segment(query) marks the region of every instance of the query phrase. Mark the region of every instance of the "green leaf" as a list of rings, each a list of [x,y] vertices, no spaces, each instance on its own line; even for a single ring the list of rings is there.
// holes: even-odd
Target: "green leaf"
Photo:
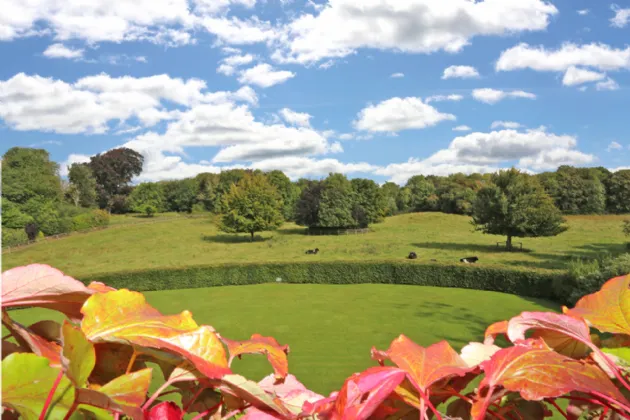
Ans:
[[[62,340],[63,344],[62,359],[62,364],[67,375],[76,387],[84,387],[89,377],[95,366],[96,358],[94,344],[88,341],[81,329],[72,325],[66,319],[62,327]]]
[[[630,369],[630,347],[621,347],[619,348],[602,348],[601,350],[605,353],[610,354],[618,358],[617,364],[621,364],[626,369]]]
[[[29,353],[12,353],[2,361],[2,403],[7,406],[19,412],[24,420],[38,419],[44,407],[45,402],[61,370],[50,367],[48,359]],[[56,419],[63,419],[72,405],[75,397],[75,390],[70,380],[65,375],[62,376],[53,396],[52,402],[48,409],[46,418],[51,420]]]

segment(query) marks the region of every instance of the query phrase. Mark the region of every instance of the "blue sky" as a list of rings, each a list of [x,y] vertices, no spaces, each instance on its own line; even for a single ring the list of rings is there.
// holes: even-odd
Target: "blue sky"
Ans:
[[[0,154],[14,146],[44,147],[63,166],[118,146],[132,147],[145,155],[145,169],[137,181],[180,178],[236,167],[284,170],[290,177],[321,177],[332,171],[384,181],[405,182],[411,175],[487,171],[513,166],[533,172],[555,169],[558,165],[604,166],[613,170],[630,166],[630,142],[628,121],[630,74],[630,3],[587,0],[215,0],[92,0],[87,7],[79,0],[7,1],[0,23]]]

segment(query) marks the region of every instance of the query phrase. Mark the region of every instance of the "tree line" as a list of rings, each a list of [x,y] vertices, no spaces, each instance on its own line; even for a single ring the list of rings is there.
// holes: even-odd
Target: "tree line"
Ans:
[[[146,182],[134,186],[131,181],[143,171],[143,156],[131,149],[119,148],[93,156],[88,163],[75,163],[69,167],[67,180],[59,177],[59,164],[52,162],[46,150],[14,147],[6,152],[2,160],[2,180],[3,230],[23,230],[27,223],[36,223],[40,231],[47,235],[66,232],[89,223],[86,213],[93,219],[96,209],[108,214],[136,212],[150,216],[159,212],[184,212],[205,211],[223,215],[219,226],[226,232],[253,232],[272,229],[286,220],[308,227],[327,228],[365,227],[381,221],[387,216],[410,212],[435,211],[473,216],[473,221],[481,229],[493,234],[498,228],[484,227],[489,214],[505,213],[505,217],[535,219],[543,216],[523,213],[536,206],[551,211],[552,217],[544,220],[561,220],[560,214],[630,213],[630,170],[611,172],[604,168],[580,168],[561,166],[557,171],[531,175],[507,170],[497,174],[454,174],[447,176],[412,176],[403,187],[389,181],[380,186],[374,180],[358,178],[350,180],[342,174],[331,174],[323,180],[300,179],[293,182],[281,171],[263,172],[259,170],[232,169],[217,173],[202,173],[193,178],[172,181]],[[560,224],[553,222],[553,228],[538,220],[538,233],[531,228],[513,229],[511,233],[499,228],[511,243],[511,237],[555,232]],[[76,223],[80,215],[85,223]]]

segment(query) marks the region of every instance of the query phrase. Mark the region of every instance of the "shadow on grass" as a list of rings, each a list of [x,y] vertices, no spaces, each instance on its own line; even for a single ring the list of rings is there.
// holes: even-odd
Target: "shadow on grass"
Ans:
[[[250,243],[263,243],[268,241],[272,238],[265,238],[259,235],[255,235],[253,242],[249,235],[237,235],[221,234],[219,235],[202,235],[202,240],[207,242],[227,244]]]
[[[285,229],[280,229],[274,232],[281,235],[306,235],[307,229],[305,228],[289,228]]]
[[[461,251],[480,252],[489,253],[508,253],[504,246],[497,247],[496,244],[474,244],[452,243],[428,242],[422,243],[414,243],[410,245],[417,248],[432,249],[450,250]],[[521,253],[528,253],[532,250],[524,249],[521,251],[520,249],[516,249],[512,252],[516,254]],[[463,255],[462,258],[466,257],[468,255]]]

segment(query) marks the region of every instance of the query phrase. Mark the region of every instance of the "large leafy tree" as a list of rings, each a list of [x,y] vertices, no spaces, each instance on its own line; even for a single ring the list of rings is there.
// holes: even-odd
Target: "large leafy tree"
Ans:
[[[133,178],[141,173],[143,168],[144,158],[140,153],[128,148],[117,148],[104,153],[93,156],[88,164],[96,180],[99,204],[103,208],[112,209],[116,202],[121,200],[120,196],[124,196],[128,195],[130,191],[129,184]]]
[[[247,172],[237,183],[232,185],[227,193],[223,197],[223,206],[227,210],[220,220],[219,229],[227,233],[250,233],[252,242],[256,232],[274,230],[281,226],[284,221],[282,215],[283,203],[281,195],[264,174]]]
[[[187,179],[165,182],[162,185],[164,195],[166,208],[171,211],[191,213],[197,198],[197,182],[191,178]]]
[[[355,201],[353,209],[353,215],[359,226],[367,227],[369,224],[382,222],[387,211],[387,200],[382,190],[373,180],[360,178],[351,179],[351,183],[354,193]]]
[[[319,222],[319,211],[322,194],[324,187],[324,183],[321,181],[314,181],[303,179],[298,181],[302,187],[302,190],[298,201],[296,205],[295,216],[295,221],[298,225],[311,227],[318,226]]]
[[[14,203],[3,197],[2,198],[1,202],[2,204],[2,225],[4,228],[23,229],[29,223],[34,221],[33,217],[23,212],[22,211],[17,204]]]
[[[488,234],[503,235],[507,237],[506,248],[512,251],[512,238],[517,237],[530,237],[555,236],[567,230],[561,213],[554,204],[553,200],[544,190],[536,178],[523,173],[515,169],[497,172],[492,178],[493,185],[485,187],[479,191],[478,195],[473,207],[473,223],[478,231]]]
[[[68,176],[70,183],[70,188],[76,197],[75,205],[79,205],[83,207],[92,207],[96,205],[97,194],[96,189],[96,179],[90,167],[86,164],[79,164],[75,163],[70,166]]]
[[[233,169],[231,170],[227,170],[220,173],[218,183],[215,189],[216,198],[215,199],[215,211],[218,213],[224,213],[229,210],[225,207],[225,198],[230,191],[232,186],[238,183],[245,175],[249,171],[242,169]]]
[[[606,202],[606,193],[603,182],[600,179],[601,174],[597,169],[583,168],[576,168],[569,166],[562,166],[554,173],[546,173],[538,175],[545,189],[553,198],[557,207],[565,214],[599,214],[605,212]]]
[[[358,220],[354,218],[353,212],[356,200],[354,191],[350,182],[343,174],[331,174],[323,181],[324,187],[321,196],[318,215],[319,222],[318,227],[339,228],[355,227],[359,225]]]
[[[289,178],[280,170],[274,170],[266,174],[271,184],[275,186],[282,197],[284,205],[283,208],[283,215],[286,220],[294,220],[295,216],[295,209],[296,203],[300,195],[300,188],[291,182]]]
[[[630,213],[630,170],[621,170],[613,173],[607,183],[608,193],[608,201],[607,203],[608,211],[612,213]]]
[[[219,174],[209,173],[201,173],[196,176],[195,180],[197,184],[197,192],[196,201],[202,203],[205,209],[209,211],[215,211],[217,196],[217,187],[219,183]]]
[[[35,197],[53,201],[61,200],[62,194],[61,182],[58,173],[59,169],[58,164],[50,160],[49,154],[46,150],[29,148],[13,147],[6,152],[2,159],[2,196],[12,202],[19,204],[23,204]]]
[[[142,183],[133,189],[129,197],[130,206],[133,211],[141,213],[145,213],[150,216],[157,212],[163,211],[165,207],[165,202],[164,191],[161,184],[156,183]]]
[[[381,186],[381,190],[384,197],[385,205],[385,215],[388,216],[394,215],[398,212],[397,199],[400,189],[399,185],[395,183],[391,182],[387,182]]]
[[[417,175],[410,178],[405,186],[410,189],[411,197],[411,206],[414,211],[428,211],[435,210],[437,206],[437,197],[435,194],[435,187],[432,182],[421,175]]]

